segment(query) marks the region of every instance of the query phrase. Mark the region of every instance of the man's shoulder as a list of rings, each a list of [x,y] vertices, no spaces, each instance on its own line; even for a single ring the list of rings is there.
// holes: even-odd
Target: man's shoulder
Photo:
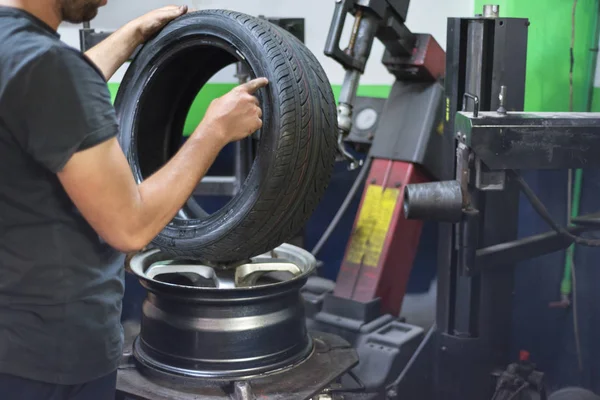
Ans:
[[[0,73],[8,80],[19,72],[33,69],[37,67],[43,68],[47,67],[70,68],[74,67],[93,70],[93,68],[76,49],[71,48],[59,40],[53,40],[42,35],[28,34],[26,35],[16,35],[18,37],[8,38],[3,45],[1,36],[0,39],[0,52],[3,56],[0,60]],[[23,36],[23,40],[19,40],[19,36]]]
[[[74,70],[79,74],[88,72],[94,74],[101,80],[101,77],[94,68],[79,51],[67,45],[58,38],[24,24],[5,24],[0,23],[5,29],[0,30],[0,55],[0,82],[8,82],[21,76],[26,76],[34,70],[39,70],[50,75],[53,68],[60,69]]]
[[[60,41],[53,41],[43,37],[35,37],[30,40],[17,43],[12,39],[14,46],[10,48],[0,44],[0,54],[4,55],[0,59],[0,117],[6,117],[7,105],[19,101],[30,101],[32,96],[47,95],[51,89],[55,94],[59,90],[84,92],[88,90],[85,86],[93,82],[97,85],[103,83],[102,79],[77,51],[68,47]]]
[[[41,30],[37,27],[29,23],[25,20],[19,19],[12,15],[5,15],[0,13],[0,44],[0,52],[3,56],[1,62],[5,64],[12,62],[22,61],[17,66],[23,63],[41,56],[50,51],[54,51],[62,47],[62,43],[59,38]]]

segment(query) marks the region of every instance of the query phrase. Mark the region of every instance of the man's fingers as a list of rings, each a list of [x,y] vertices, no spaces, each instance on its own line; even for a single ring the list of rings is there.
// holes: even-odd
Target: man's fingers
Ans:
[[[184,13],[188,12],[189,8],[187,5],[177,6],[179,5],[169,5],[171,6],[166,6],[158,10],[163,11],[177,12]]]
[[[188,12],[188,6],[186,5],[178,7],[177,7],[171,10],[169,10],[171,15],[175,18],[185,14]]]
[[[189,6],[186,5],[182,6],[172,6],[164,7],[164,8],[160,10],[162,15],[161,14],[161,18],[164,22],[168,22],[185,14],[188,12],[188,7]]]
[[[268,85],[269,81],[265,78],[258,78],[241,85],[240,88],[245,91],[246,91],[251,94],[253,94],[259,89]]]

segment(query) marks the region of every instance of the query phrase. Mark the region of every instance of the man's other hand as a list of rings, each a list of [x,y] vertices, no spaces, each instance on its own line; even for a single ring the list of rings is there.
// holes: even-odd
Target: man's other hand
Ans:
[[[206,131],[219,135],[225,144],[243,139],[251,135],[262,127],[262,118],[263,114],[258,99],[253,95],[261,88],[267,86],[269,82],[266,78],[258,78],[241,85],[235,88],[225,95],[217,99],[213,100],[208,109],[203,120],[194,134],[195,135],[201,135]]]
[[[168,6],[150,12],[136,19],[131,22],[135,27],[138,34],[140,42],[144,43],[171,21],[187,13],[188,11],[188,6]]]
[[[137,47],[143,44],[166,25],[173,20],[188,12],[188,6],[168,6],[148,13],[130,22],[118,30],[103,41],[86,52],[86,54],[102,72],[106,80],[109,80],[120,67],[130,58]]]

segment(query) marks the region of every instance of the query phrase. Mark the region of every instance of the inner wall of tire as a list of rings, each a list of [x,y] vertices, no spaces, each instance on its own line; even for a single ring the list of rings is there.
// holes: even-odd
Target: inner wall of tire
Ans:
[[[203,39],[179,43],[162,54],[153,62],[154,66],[150,72],[140,95],[133,126],[133,142],[137,148],[135,157],[138,165],[136,178],[141,181],[149,177],[167,163],[175,154],[181,145],[183,130],[191,106],[200,91],[210,78],[225,67],[243,60],[227,42],[217,38]],[[193,220],[184,220],[176,216],[172,224],[189,226],[200,222],[208,217],[192,196],[185,207],[188,214],[195,214]],[[253,75],[251,68],[245,63],[249,71]]]

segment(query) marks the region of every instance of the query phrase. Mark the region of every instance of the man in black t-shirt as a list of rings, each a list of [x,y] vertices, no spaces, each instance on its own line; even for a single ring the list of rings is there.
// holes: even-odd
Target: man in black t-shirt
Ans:
[[[108,400],[114,398],[116,370],[122,352],[121,303],[124,290],[123,254],[143,248],[169,223],[189,197],[225,144],[247,137],[262,126],[262,113],[253,92],[268,84],[265,78],[251,81],[212,103],[204,119],[187,142],[166,166],[138,186],[117,140],[118,126],[106,82],[136,48],[170,21],[186,12],[186,7],[169,7],[152,12],[128,24],[85,55],[62,44],[56,31],[62,21],[77,23],[92,19],[106,0],[0,0],[0,400],[38,400],[57,399]]]

